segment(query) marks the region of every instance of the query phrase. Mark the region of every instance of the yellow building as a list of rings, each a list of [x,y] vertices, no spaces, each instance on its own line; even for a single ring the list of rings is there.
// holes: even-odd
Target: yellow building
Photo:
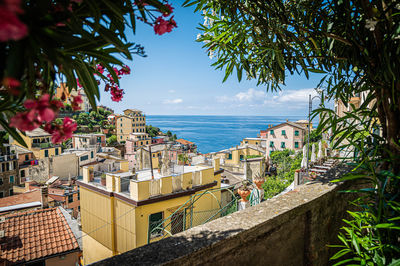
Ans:
[[[261,142],[264,140],[261,138],[244,138],[240,144],[243,145],[248,144],[257,146],[261,146]]]
[[[219,208],[221,197],[220,191],[211,195],[204,193],[210,189],[222,187],[220,181],[223,170],[219,170],[219,163],[215,161],[216,167],[202,166],[185,166],[183,172],[177,175],[162,175],[155,171],[153,180],[149,170],[143,170],[135,173],[129,172],[122,172],[106,173],[106,183],[104,187],[94,176],[95,172],[89,166],[84,168],[83,181],[79,182],[80,190],[81,219],[83,235],[83,256],[85,265],[108,257],[122,253],[160,239],[161,237],[175,234],[204,222],[200,217],[191,217],[194,209],[196,214],[215,210]],[[165,229],[157,229],[159,224],[164,224]],[[164,222],[170,217],[171,223]]]
[[[115,125],[117,138],[118,142],[126,141],[130,136],[131,133],[146,133],[146,118],[142,111],[134,109],[124,109],[124,115],[117,115],[115,118]]]
[[[36,130],[30,131],[25,132],[26,135],[20,134],[23,139],[27,145],[27,148],[33,152],[35,159],[43,159],[43,158],[56,156],[61,154],[61,147],[53,144],[51,141],[51,135],[42,129],[38,127]],[[20,143],[13,139],[10,144],[14,144],[23,147]]]
[[[247,156],[259,156],[261,157],[265,155],[265,150],[264,150],[260,147],[254,145],[248,144],[244,144],[246,145],[239,146],[218,152],[214,155],[217,157],[223,159],[224,165],[238,166],[242,160],[245,160]]]

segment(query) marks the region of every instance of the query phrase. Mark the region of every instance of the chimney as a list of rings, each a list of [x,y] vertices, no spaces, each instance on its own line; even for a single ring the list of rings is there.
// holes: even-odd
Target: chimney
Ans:
[[[41,194],[41,198],[42,206],[43,210],[44,208],[48,208],[49,207],[48,204],[48,188],[47,186],[43,186],[40,188]]]

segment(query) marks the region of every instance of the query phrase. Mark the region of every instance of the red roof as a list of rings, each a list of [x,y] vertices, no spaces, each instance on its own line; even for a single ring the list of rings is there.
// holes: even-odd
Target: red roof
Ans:
[[[41,202],[41,191],[38,189],[31,191],[20,194],[2,198],[0,200],[0,207],[4,207],[16,205],[20,204],[24,204],[34,202]],[[53,200],[49,198],[49,202],[53,201]]]
[[[178,142],[184,145],[190,145],[195,143],[188,141],[184,139],[177,139],[176,142]]]
[[[50,208],[32,211],[28,211],[5,215],[5,222],[0,223],[0,230],[5,230],[5,236],[0,239],[1,252],[0,253],[0,261],[1,263],[4,259],[6,263],[23,263],[53,255],[60,255],[64,253],[74,251],[79,251],[79,246],[77,240],[67,222],[63,214],[59,208]]]

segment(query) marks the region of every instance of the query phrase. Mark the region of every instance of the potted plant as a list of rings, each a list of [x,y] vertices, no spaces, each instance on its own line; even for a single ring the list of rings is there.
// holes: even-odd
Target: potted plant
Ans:
[[[106,186],[106,174],[102,173],[104,174],[101,174],[101,185]]]
[[[266,178],[262,177],[262,175],[258,173],[254,178],[253,181],[257,187],[258,189],[262,189],[261,187],[264,182],[265,184],[265,179]]]
[[[161,173],[162,163],[161,158],[159,158],[158,163],[158,173]]]
[[[250,182],[248,180],[244,180],[243,182],[242,180],[242,185],[239,187],[237,191],[241,198],[241,201],[246,202],[248,201],[247,198],[250,194],[251,193],[251,189],[249,188]]]

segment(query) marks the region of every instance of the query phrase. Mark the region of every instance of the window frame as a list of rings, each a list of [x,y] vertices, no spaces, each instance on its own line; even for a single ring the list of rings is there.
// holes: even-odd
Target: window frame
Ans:
[[[161,231],[151,234],[151,232],[154,228],[159,225],[159,223],[163,221],[164,219],[164,212],[162,211],[160,212],[153,213],[148,216],[148,235],[149,239],[153,239],[159,237],[163,235],[162,231],[164,230],[160,229],[159,230]],[[158,215],[161,214],[161,219],[155,220],[152,221],[151,217],[154,215]],[[156,226],[154,226],[155,224]]]

